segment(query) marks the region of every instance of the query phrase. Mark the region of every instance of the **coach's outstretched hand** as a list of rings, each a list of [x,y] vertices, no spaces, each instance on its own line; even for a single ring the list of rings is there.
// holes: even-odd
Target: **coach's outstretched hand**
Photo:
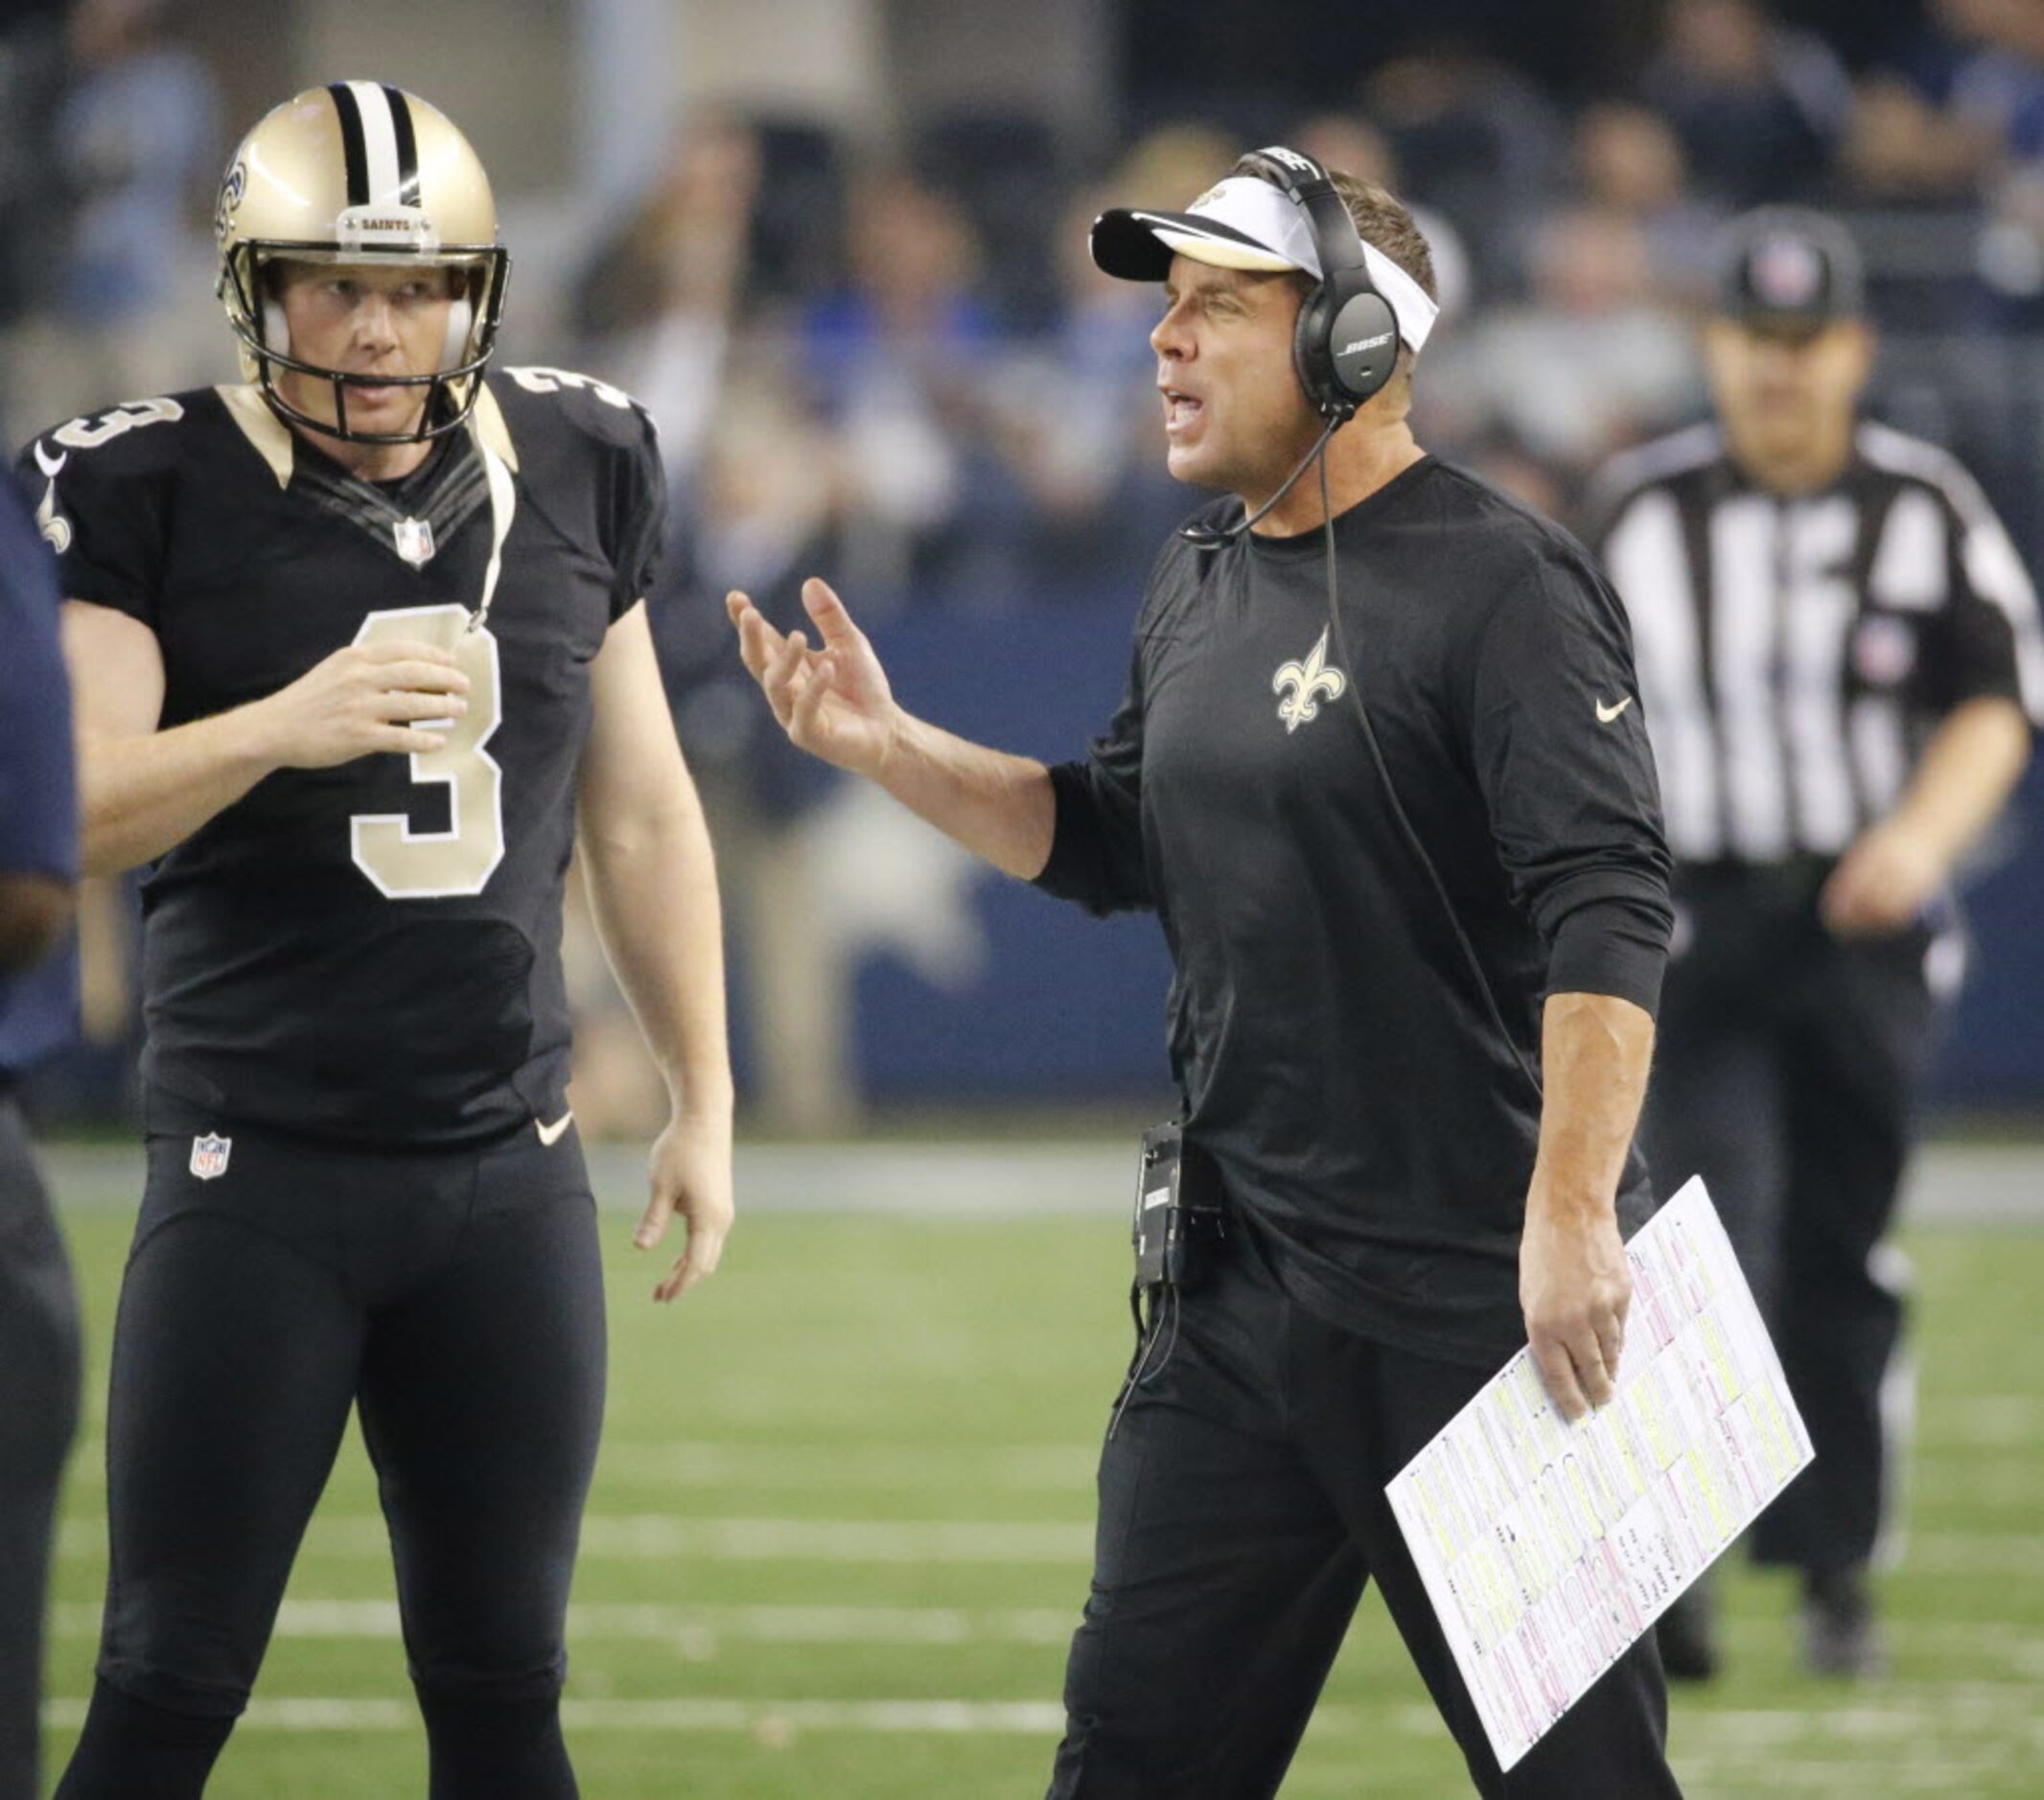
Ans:
[[[815,650],[801,629],[781,635],[741,591],[727,595],[727,612],[736,631],[744,665],[762,689],[777,719],[795,746],[854,774],[867,777],[969,851],[1010,875],[1033,880],[1048,863],[1055,833],[1056,800],[1051,775],[1043,764],[968,742],[911,715],[896,704],[879,658],[836,594],[821,580],[809,579],[801,596],[823,645]]]
[[[685,1246],[653,1294],[657,1302],[672,1302],[716,1269],[734,1215],[732,1165],[732,1131],[730,1115],[677,1113],[654,1144],[649,1160],[649,1203],[634,1236],[635,1247],[649,1251],[662,1241],[675,1213],[682,1215],[688,1234]]]
[[[784,635],[775,629],[741,591],[728,594],[727,612],[737,631],[743,662],[764,692],[776,717],[797,747],[855,774],[879,778],[894,745],[901,717],[883,669],[870,642],[827,583],[812,578],[802,585],[801,599],[824,648],[812,649],[806,634],[799,629]]]

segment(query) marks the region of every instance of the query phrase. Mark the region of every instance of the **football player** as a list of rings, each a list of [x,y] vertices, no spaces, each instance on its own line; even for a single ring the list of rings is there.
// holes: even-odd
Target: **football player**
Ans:
[[[579,842],[601,935],[675,1097],[635,1242],[650,1249],[679,1212],[687,1246],[654,1292],[668,1301],[715,1268],[731,1219],[731,1092],[712,853],[662,694],[643,604],[663,529],[663,485],[651,420],[622,392],[563,371],[517,368],[486,380],[508,276],[487,178],[470,145],[437,109],[390,86],[352,81],[306,91],[262,119],[233,155],[219,200],[220,286],[247,382],[131,403],[46,432],[21,459],[67,587],[66,639],[77,689],[85,866],[101,874],[146,865],[147,1177],[116,1325],[107,1431],[110,1573],[95,1696],[60,1792],[67,1800],[196,1797],[251,1689],[299,1538],[357,1406],[392,1542],[407,1657],[428,1734],[434,1799],[548,1800],[577,1791],[558,1724],[566,1601],[604,1396],[604,1308],[590,1188],[567,1098],[569,1037],[559,950],[564,869]]]

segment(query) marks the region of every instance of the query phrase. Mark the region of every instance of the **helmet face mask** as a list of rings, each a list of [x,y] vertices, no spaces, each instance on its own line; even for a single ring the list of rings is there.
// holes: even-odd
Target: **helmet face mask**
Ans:
[[[354,81],[306,91],[265,117],[237,150],[222,184],[215,223],[221,257],[218,289],[241,350],[244,370],[278,414],[296,427],[351,442],[382,445],[425,443],[461,427],[473,409],[500,322],[510,258],[499,243],[488,179],[467,140],[434,107],[393,87]],[[398,374],[342,370],[314,363],[292,351],[274,286],[282,265],[302,264],[453,271],[458,276],[438,367],[423,373]],[[348,420],[350,389],[423,389],[419,412],[406,429],[371,430]],[[327,386],[333,418],[316,417],[289,397],[279,373]]]

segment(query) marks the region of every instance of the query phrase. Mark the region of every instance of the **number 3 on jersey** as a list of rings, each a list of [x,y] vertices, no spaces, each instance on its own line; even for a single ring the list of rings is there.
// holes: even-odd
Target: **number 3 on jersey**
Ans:
[[[350,820],[352,859],[383,894],[397,900],[479,895],[504,854],[500,767],[484,748],[501,722],[499,644],[486,626],[469,630],[470,613],[458,605],[444,605],[371,612],[356,636],[355,643],[425,642],[451,651],[470,682],[465,714],[433,727],[446,739],[441,749],[410,754],[411,779],[418,785],[440,783],[449,789],[450,828],[440,832],[416,832],[405,814],[355,814]]]

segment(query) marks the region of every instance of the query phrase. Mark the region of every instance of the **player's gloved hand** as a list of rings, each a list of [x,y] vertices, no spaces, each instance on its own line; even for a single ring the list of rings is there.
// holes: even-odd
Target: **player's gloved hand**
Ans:
[[[450,720],[466,712],[469,678],[460,671],[452,653],[426,642],[390,641],[347,646],[328,656],[301,678],[248,709],[261,716],[267,757],[279,768],[327,768],[376,752],[421,753],[444,748],[445,734],[413,727],[413,721]]]
[[[805,581],[801,597],[825,647],[812,650],[805,632],[778,633],[741,591],[727,595],[727,612],[738,633],[744,665],[761,686],[778,720],[797,747],[853,773],[878,778],[892,750],[901,716],[879,659],[837,595],[820,579]]]
[[[694,1113],[679,1110],[655,1142],[649,1160],[649,1203],[633,1238],[637,1248],[647,1251],[661,1243],[674,1215],[680,1213],[688,1232],[685,1247],[654,1291],[656,1302],[672,1302],[716,1269],[734,1216],[730,1113]]]
[[[1529,1199],[1520,1256],[1520,1293],[1531,1351],[1552,1399],[1567,1419],[1578,1419],[1590,1406],[1601,1406],[1613,1397],[1632,1289],[1632,1275],[1614,1212],[1608,1207],[1576,1207],[1544,1197],[1537,1190]]]
[[[1820,916],[1829,933],[1841,938],[1875,936],[1900,932],[1914,922],[1943,886],[1948,874],[1947,861],[1939,846],[1900,818],[1889,818],[1870,826],[1848,849],[1824,884],[1819,898]]]

